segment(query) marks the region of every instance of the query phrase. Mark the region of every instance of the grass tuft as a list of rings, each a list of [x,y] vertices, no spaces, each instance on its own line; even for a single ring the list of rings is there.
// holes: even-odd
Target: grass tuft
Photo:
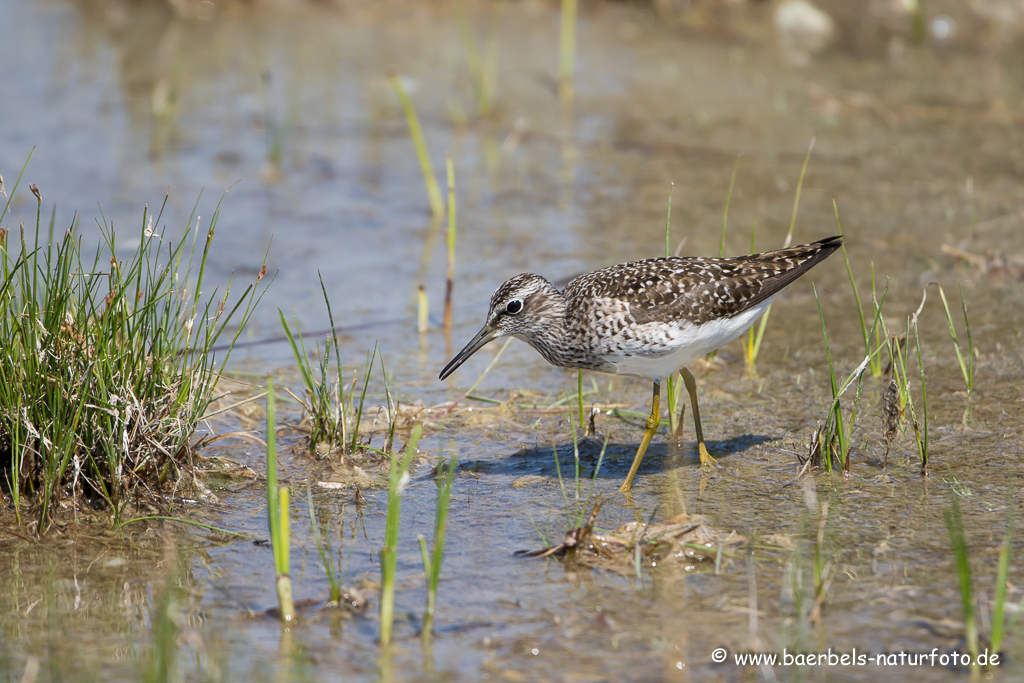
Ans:
[[[265,290],[258,287],[266,272],[265,261],[256,279],[234,298],[230,280],[223,294],[202,295],[204,277],[220,211],[219,202],[206,231],[200,232],[201,218],[193,211],[185,234],[176,242],[159,226],[168,197],[155,217],[144,209],[136,248],[128,259],[120,259],[116,233],[103,217],[99,223],[101,241],[92,258],[83,253],[77,216],[64,235],[56,235],[53,215],[43,231],[41,195],[35,187],[36,217],[34,231],[22,226],[16,236],[0,229],[0,334],[6,350],[0,359],[0,457],[19,522],[25,505],[36,504],[40,532],[46,530],[53,505],[89,501],[105,503],[118,522],[126,505],[137,497],[150,498],[169,485],[180,485],[192,475],[193,435],[214,396],[214,387],[239,335]],[[219,360],[212,352],[231,321],[237,328]],[[9,198],[0,217],[8,215]]]
[[[909,344],[893,335],[890,340],[889,349],[890,360],[893,371],[892,383],[896,384],[896,390],[898,407],[890,410],[896,414],[891,417],[896,424],[895,432],[899,430],[908,414],[914,431],[915,439],[922,465],[922,473],[926,473],[927,459],[927,445],[922,440],[922,436],[916,408],[911,390],[911,382],[908,374],[909,362]],[[912,324],[908,318],[907,332],[908,336],[912,328]],[[893,425],[887,425],[887,430]]]
[[[365,400],[373,364],[380,354],[377,346],[368,354],[363,374],[363,381],[358,401],[353,400],[358,378],[354,371],[347,398],[345,394],[345,375],[340,358],[338,334],[326,288],[321,277],[320,282],[332,330],[321,353],[318,344],[311,354],[307,349],[296,318],[294,331],[280,310],[280,319],[305,385],[305,391],[301,397],[288,392],[298,401],[309,418],[310,428],[308,451],[315,452],[341,450],[351,453],[360,448],[359,433],[365,407]],[[336,370],[331,372],[332,349]],[[313,355],[319,359],[314,369]]]
[[[874,350],[869,349],[864,358],[851,374],[842,382],[838,382],[831,351],[831,346],[823,313],[815,286],[813,288],[825,342],[832,400],[823,428],[816,431],[810,451],[817,454],[823,461],[826,470],[832,472],[834,460],[845,474],[850,472],[850,451],[852,443],[852,434],[862,395],[864,373],[870,364],[888,345],[884,342]],[[840,398],[856,380],[857,387],[848,422],[844,422]],[[873,326],[879,325],[881,316],[881,303],[878,304]]]

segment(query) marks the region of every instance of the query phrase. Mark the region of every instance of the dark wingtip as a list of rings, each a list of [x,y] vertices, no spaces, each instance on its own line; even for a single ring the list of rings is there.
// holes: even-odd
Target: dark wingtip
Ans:
[[[843,235],[836,235],[809,243],[807,247],[817,247],[817,251],[811,252],[813,254],[809,260],[811,262],[808,269],[819,262],[830,256],[837,250],[843,246],[845,239]]]

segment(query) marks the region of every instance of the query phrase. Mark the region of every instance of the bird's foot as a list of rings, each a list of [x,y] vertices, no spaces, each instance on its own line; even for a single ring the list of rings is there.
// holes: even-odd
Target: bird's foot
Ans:
[[[698,447],[702,472],[703,471],[710,471],[714,469],[724,469],[724,467],[718,463],[718,461],[709,454],[703,442],[699,442]]]

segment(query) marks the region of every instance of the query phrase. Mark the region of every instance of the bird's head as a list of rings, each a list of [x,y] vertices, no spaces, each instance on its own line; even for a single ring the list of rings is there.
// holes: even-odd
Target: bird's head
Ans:
[[[448,364],[441,372],[440,379],[445,379],[474,353],[492,340],[502,337],[513,336],[528,340],[542,334],[554,321],[559,320],[565,311],[565,302],[560,292],[543,277],[529,272],[510,279],[497,288],[491,298],[485,325],[480,331]]]

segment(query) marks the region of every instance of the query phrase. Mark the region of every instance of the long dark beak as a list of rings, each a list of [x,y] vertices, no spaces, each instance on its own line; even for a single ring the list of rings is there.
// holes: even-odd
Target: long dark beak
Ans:
[[[482,347],[494,339],[499,335],[499,331],[485,326],[477,334],[445,367],[441,372],[439,376],[439,380],[444,380],[466,361],[471,356]]]

